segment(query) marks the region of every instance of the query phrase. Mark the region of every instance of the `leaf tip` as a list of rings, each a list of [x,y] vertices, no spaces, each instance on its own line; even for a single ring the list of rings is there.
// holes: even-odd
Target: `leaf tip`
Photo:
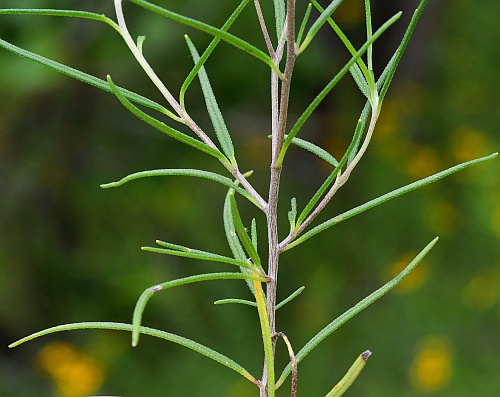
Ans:
[[[369,350],[364,351],[361,355],[361,359],[362,358],[364,362],[367,362],[370,357],[372,354],[373,353]]]

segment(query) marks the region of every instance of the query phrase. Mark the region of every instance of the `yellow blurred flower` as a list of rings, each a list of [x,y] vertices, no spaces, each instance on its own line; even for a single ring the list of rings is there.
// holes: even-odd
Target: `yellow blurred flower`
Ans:
[[[441,166],[438,155],[435,149],[429,146],[417,145],[413,145],[411,148],[407,163],[407,173],[414,179],[420,179],[436,173],[441,170]]]
[[[423,339],[419,344],[417,351],[410,368],[409,376],[412,386],[417,390],[424,392],[433,392],[441,390],[447,387],[451,379],[452,375],[453,356],[451,343],[447,338],[440,336],[431,336]]]
[[[472,128],[462,127],[450,133],[451,143],[451,151],[457,162],[464,162],[479,157],[484,156],[488,149],[488,145],[487,140],[483,132]]]
[[[38,353],[36,359],[38,366],[53,379],[56,384],[60,397],[84,397],[88,396],[97,390],[101,385],[104,379],[104,372],[102,366],[97,363],[94,359],[77,351],[74,347],[67,343],[63,342],[52,342],[41,349]]]
[[[465,305],[474,310],[486,310],[492,307],[500,298],[500,273],[495,269],[484,269],[471,279],[463,289],[462,294],[463,301]]]

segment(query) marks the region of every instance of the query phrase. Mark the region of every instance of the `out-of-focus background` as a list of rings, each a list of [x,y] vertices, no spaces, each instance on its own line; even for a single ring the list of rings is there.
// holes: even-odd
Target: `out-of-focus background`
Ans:
[[[2,50],[0,56],[0,395],[4,397],[84,397],[95,394],[131,397],[190,396],[255,397],[257,389],[236,374],[207,359],[167,342],[143,336],[138,348],[131,348],[128,333],[92,330],[52,334],[9,351],[6,345],[28,334],[57,324],[84,321],[130,322],[135,301],[146,287],[182,276],[230,268],[143,252],[140,248],[159,239],[229,255],[223,231],[222,210],[225,189],[210,182],[172,177],[135,181],[117,189],[100,190],[99,186],[136,171],[159,168],[199,168],[222,172],[216,161],[176,142],[138,121],[109,95]],[[279,292],[280,300],[304,284],[305,292],[279,312],[277,324],[297,350],[322,327],[396,274],[437,234],[442,239],[418,269],[395,290],[343,326],[299,365],[299,396],[324,396],[362,351],[370,349],[374,354],[349,396],[446,397],[499,396],[500,383],[500,162],[496,160],[467,170],[344,222],[282,256]],[[348,182],[322,216],[324,220],[382,194],[460,162],[499,151],[500,101],[497,67],[500,54],[499,1],[431,0],[411,41],[385,103],[372,146]],[[143,324],[187,336],[230,356],[259,377],[262,357],[257,314],[251,307],[235,305],[213,306],[214,300],[230,297],[250,298],[244,282],[227,281],[185,286],[155,296],[146,309]],[[0,16],[0,38],[103,78],[110,73],[116,83],[156,99],[160,98],[115,32],[99,22],[46,17]],[[268,182],[269,111],[268,70],[260,62],[222,43],[205,66],[234,139],[241,170],[254,169],[253,182],[263,195]],[[209,43],[210,37],[124,3],[132,34],[147,36],[144,52],[174,95],[193,64],[182,35],[188,33],[200,50]],[[345,77],[306,125],[300,135],[339,156],[348,143],[364,101],[349,75]],[[328,26],[298,61],[292,93],[291,120],[295,119],[349,56]],[[331,170],[320,161],[295,147],[286,161],[282,179],[282,237],[287,233],[286,211],[291,197],[296,196],[301,208]],[[378,75],[396,47],[417,4],[417,0],[373,1],[374,27],[401,9],[404,17],[375,44],[375,71]],[[157,4],[220,27],[238,1],[156,0]],[[346,1],[334,15],[358,47],[364,42],[363,0]],[[264,47],[251,3],[230,31]],[[69,2],[53,0],[43,6],[72,7],[113,16],[112,1],[84,0]],[[197,81],[186,97],[192,116],[210,131]],[[255,216],[265,241],[264,218],[252,208],[241,204],[246,222]],[[1,7],[39,7],[38,1],[2,0]],[[287,351],[279,345],[278,371],[286,364]],[[308,3],[297,1],[298,15],[302,15]],[[290,395],[288,384],[278,391],[278,396]],[[270,20],[270,2],[262,5]]]

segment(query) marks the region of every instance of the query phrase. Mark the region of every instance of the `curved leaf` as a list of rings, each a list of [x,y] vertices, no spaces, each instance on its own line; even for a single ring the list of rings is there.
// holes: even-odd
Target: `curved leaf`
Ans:
[[[139,331],[143,334],[156,337],[162,339],[175,343],[188,348],[205,356],[235,371],[247,379],[256,384],[258,382],[255,377],[250,374],[247,370],[237,363],[229,358],[201,344],[175,334],[147,327],[141,326]],[[52,327],[30,335],[15,342],[9,345],[10,349],[35,338],[53,333],[65,331],[85,329],[118,330],[131,332],[133,328],[131,324],[111,322],[83,322],[68,324]]]
[[[277,310],[282,307],[288,303],[296,297],[302,293],[305,288],[306,287],[302,286],[295,291],[289,296],[278,304],[277,304],[275,309]]]
[[[242,304],[254,307],[257,307],[257,304],[255,302],[241,299],[237,299],[232,298],[228,299],[221,299],[214,302],[215,305],[228,304],[234,303],[238,304]]]
[[[220,262],[250,269],[253,269],[253,265],[245,261],[241,261],[228,257],[208,252],[190,248],[157,240],[156,243],[167,248],[149,247],[141,247],[141,249],[145,251],[176,256],[209,261]]]
[[[118,187],[130,181],[137,179],[149,177],[168,176],[187,176],[208,179],[217,182],[234,190],[255,204],[255,201],[247,191],[234,183],[231,179],[223,176],[219,174],[207,171],[192,169],[159,169],[157,170],[152,170],[133,173],[117,181],[100,185],[101,188],[105,188]]]
[[[211,273],[207,274],[196,275],[174,280],[159,284],[146,289],[141,295],[138,300],[135,307],[133,317],[132,346],[137,346],[141,329],[141,322],[143,313],[146,305],[150,298],[157,292],[170,288],[181,285],[204,281],[221,280],[253,280],[263,282],[268,282],[265,278],[260,277],[249,274],[235,273]]]
[[[181,132],[150,116],[136,107],[118,91],[110,76],[108,76],[108,81],[112,90],[124,107],[141,120],[152,126],[160,131],[181,142],[193,147],[218,159],[225,164],[229,166],[227,158],[216,148],[214,148],[192,137]]]
[[[151,3],[144,0],[131,0],[129,1],[141,7],[165,17],[207,33],[222,40],[251,55],[265,63],[282,79],[283,79],[283,75],[279,69],[268,55],[249,43],[223,30],[193,19],[183,16]]]
[[[110,93],[113,93],[108,82],[86,73],[50,59],[18,47],[0,38],[0,46],[13,53],[20,56],[48,67],[58,72]],[[121,87],[115,86],[121,95],[129,100],[152,109],[160,112],[168,116],[177,121],[181,120],[163,106],[145,97]]]
[[[438,242],[438,237],[437,237],[429,243],[413,260],[403,271],[383,286],[375,291],[338,317],[319,332],[295,355],[298,363],[317,346],[321,342],[338,328],[367,307],[383,296],[403,280],[417,265],[433,247]],[[283,383],[291,372],[291,365],[289,364],[284,370],[277,383],[277,387]]]

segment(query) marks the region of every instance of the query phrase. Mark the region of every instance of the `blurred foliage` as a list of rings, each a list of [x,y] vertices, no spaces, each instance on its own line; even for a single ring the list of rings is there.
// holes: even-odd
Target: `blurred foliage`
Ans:
[[[8,343],[42,328],[66,322],[104,320],[130,322],[135,299],[149,285],[216,267],[139,251],[139,247],[160,239],[228,254],[221,221],[224,189],[209,182],[178,178],[135,181],[117,189],[102,190],[98,186],[135,171],[168,167],[199,167],[217,171],[218,164],[141,124],[120,106],[114,97],[2,51],[0,57],[0,396],[82,397],[92,393],[128,396],[255,396],[257,389],[207,359],[170,344],[145,338],[132,350],[128,334],[96,331],[56,334],[8,351]],[[299,366],[299,396],[323,396],[362,351],[368,348],[375,353],[350,395],[387,396],[495,397],[500,389],[500,195],[499,160],[466,171],[346,222],[282,256],[279,295],[283,298],[303,284],[307,287],[300,297],[278,312],[278,329],[286,333],[297,350],[325,324],[386,281],[435,235],[442,237],[438,245],[404,284],[341,328]],[[390,190],[454,164],[499,150],[500,96],[497,79],[500,2],[463,0],[430,1],[401,65],[385,103],[371,150],[324,216],[332,216]],[[245,284],[236,281],[185,286],[156,297],[146,309],[144,323],[198,340],[241,362],[257,375],[262,363],[257,313],[250,307],[211,305],[216,298],[247,297]],[[0,37],[103,78],[109,72],[118,83],[157,99],[158,95],[114,32],[94,22],[51,18],[1,16]],[[256,61],[222,44],[206,66],[235,139],[241,169],[254,169],[254,184],[263,192],[267,187],[268,148],[268,70]],[[146,34],[145,53],[171,90],[176,93],[192,62],[182,37],[187,29],[127,5],[130,27],[137,34]],[[336,154],[345,148],[364,101],[349,78],[344,80],[305,128],[302,135]],[[298,63],[292,95],[292,117],[296,116],[349,55],[326,30]],[[330,170],[307,153],[294,148],[284,166],[282,202],[284,221],[290,197],[299,193],[298,202],[303,205]],[[403,8],[405,17],[375,45],[375,72],[383,69],[418,1],[373,1],[374,14],[381,18]],[[157,1],[171,9],[220,26],[235,1]],[[363,40],[362,0],[344,2],[336,18],[359,45]],[[249,7],[231,30],[262,45],[254,12]],[[80,0],[71,6],[112,15],[112,1]],[[195,86],[187,101],[195,119],[208,122]],[[39,5],[37,1],[2,0],[2,7]],[[190,36],[201,48],[210,38],[189,29]],[[279,345],[278,354],[286,361],[286,349]],[[67,6],[66,2],[54,0],[50,7]],[[286,386],[277,395],[288,395]]]

